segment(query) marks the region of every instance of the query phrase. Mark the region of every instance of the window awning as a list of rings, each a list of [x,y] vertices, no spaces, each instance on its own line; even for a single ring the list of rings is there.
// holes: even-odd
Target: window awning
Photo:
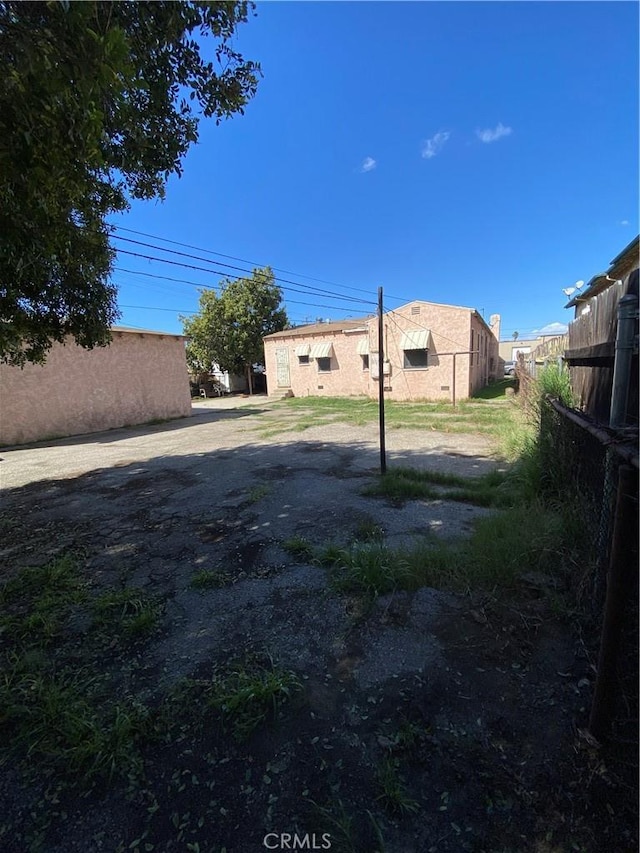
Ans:
[[[360,355],[369,355],[369,341],[368,336],[359,340],[357,344],[357,353]]]
[[[295,355],[299,357],[302,356],[309,356],[311,348],[309,344],[303,344],[295,348]]]
[[[331,356],[333,352],[333,348],[331,342],[324,343],[318,343],[311,346],[309,354],[310,358],[326,358]]]
[[[405,350],[429,349],[431,342],[431,333],[429,329],[420,329],[416,328],[404,332],[401,338],[400,345],[400,349]]]

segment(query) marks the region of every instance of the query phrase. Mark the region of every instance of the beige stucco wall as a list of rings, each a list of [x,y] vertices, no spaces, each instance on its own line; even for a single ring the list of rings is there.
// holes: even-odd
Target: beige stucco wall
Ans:
[[[296,396],[336,396],[367,395],[369,386],[368,379],[368,371],[363,369],[363,360],[357,352],[357,343],[369,335],[364,323],[361,331],[341,331],[307,335],[303,337],[296,336],[293,329],[291,336],[285,336],[265,339],[265,364],[267,376],[267,389],[270,396],[284,392],[289,387]],[[327,372],[319,371],[317,361],[311,358],[307,364],[302,364],[294,351],[302,344],[308,344],[312,346],[317,343],[331,343],[333,350],[331,361],[331,370]],[[277,350],[286,350],[289,363],[290,385],[277,383]]]
[[[71,342],[64,346],[56,344],[51,350],[45,365],[27,365],[22,369],[0,364],[0,444],[18,444],[51,438],[92,432],[159,419],[187,416],[191,414],[191,403],[183,337],[114,330],[111,346],[85,350]]]
[[[496,377],[498,341],[476,312],[470,309],[424,302],[414,302],[385,314],[383,319],[385,359],[390,365],[390,372],[385,381],[386,397],[397,400],[452,400],[454,392],[454,351],[455,355],[455,399],[464,399]],[[332,330],[324,333],[316,327],[312,335],[300,329],[265,339],[265,359],[269,395],[279,394],[289,388],[295,396],[322,395],[340,396],[365,395],[376,398],[378,394],[378,381],[371,371],[364,369],[362,357],[358,353],[358,341],[368,338],[370,353],[378,353],[378,322],[375,318],[363,323],[362,330]],[[400,345],[404,332],[427,327],[431,332],[428,366],[424,368],[404,368],[404,352]],[[320,372],[316,361],[311,358],[308,364],[300,364],[295,352],[301,344],[312,344],[330,341],[334,354],[329,372]],[[276,382],[277,364],[276,355],[278,350],[285,351],[289,361],[290,384]],[[480,350],[470,365],[471,335],[472,330],[474,334],[474,348]]]

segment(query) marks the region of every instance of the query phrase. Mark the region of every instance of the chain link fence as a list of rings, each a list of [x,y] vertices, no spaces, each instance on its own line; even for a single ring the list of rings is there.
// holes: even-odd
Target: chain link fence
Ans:
[[[638,510],[638,461],[637,436],[631,442],[602,428],[578,413],[546,398],[540,405],[540,445],[543,489],[547,498],[572,507],[579,527],[581,542],[579,553],[581,576],[574,579],[577,602],[580,606],[583,635],[596,654],[599,643],[607,594],[607,584],[611,583],[614,564],[624,555],[624,562],[633,569],[625,574],[624,604],[616,618],[619,623],[619,644],[616,652],[615,695],[611,697],[614,737],[637,743],[638,715]],[[618,489],[622,470],[632,473],[624,478],[624,489]],[[614,544],[618,555],[611,558]],[[625,508],[621,509],[621,501],[627,502]]]

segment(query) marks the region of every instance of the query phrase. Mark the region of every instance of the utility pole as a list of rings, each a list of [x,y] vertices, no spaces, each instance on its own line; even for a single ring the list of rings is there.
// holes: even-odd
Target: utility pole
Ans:
[[[384,354],[383,331],[383,289],[381,285],[378,289],[378,377],[379,399],[379,430],[380,452],[380,467],[382,476],[386,473],[385,421],[384,412]]]

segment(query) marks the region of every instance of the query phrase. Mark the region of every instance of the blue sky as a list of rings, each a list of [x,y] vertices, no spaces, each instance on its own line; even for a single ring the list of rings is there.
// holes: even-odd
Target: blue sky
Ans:
[[[113,219],[115,225],[207,250],[197,251],[120,230],[119,235],[247,269],[262,264],[286,271],[285,299],[291,321],[360,316],[374,312],[378,285],[383,285],[386,309],[414,299],[475,307],[485,315],[501,313],[503,338],[572,319],[562,290],[603,270],[638,232],[638,4],[623,2],[481,2],[266,2],[257,5],[257,15],[239,29],[234,45],[247,57],[261,62],[264,76],[245,113],[219,125],[202,120],[199,141],[184,160],[184,177],[170,179],[165,202],[136,202],[128,213]],[[179,314],[197,310],[197,287],[150,276],[167,276],[214,288],[222,276],[119,254],[114,280],[120,286],[121,325],[181,332]],[[118,241],[120,248],[209,268],[210,264]],[[243,272],[218,266],[233,276]]]

